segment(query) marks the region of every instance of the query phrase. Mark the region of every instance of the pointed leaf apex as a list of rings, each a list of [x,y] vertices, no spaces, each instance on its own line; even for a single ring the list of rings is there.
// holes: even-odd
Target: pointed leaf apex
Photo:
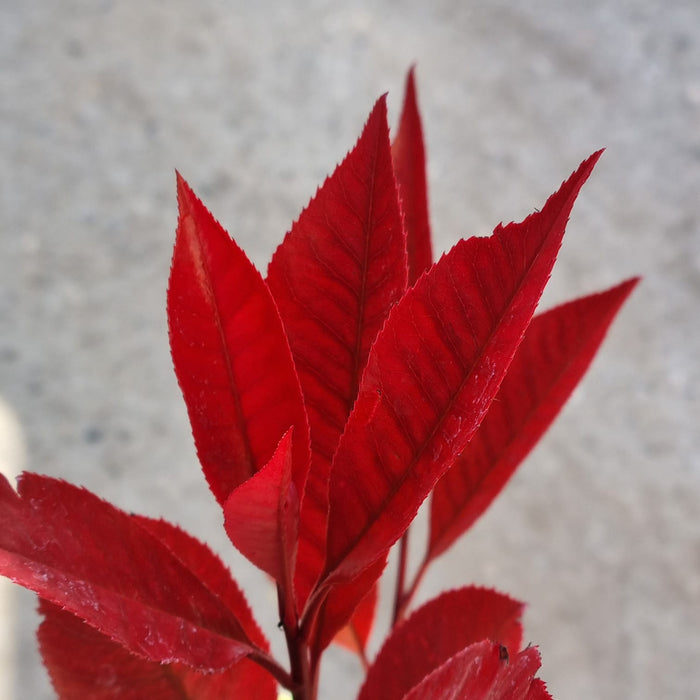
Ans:
[[[432,246],[429,220],[425,147],[416,91],[414,71],[413,66],[406,77],[404,98],[398,125],[392,146],[392,154],[395,178],[399,189],[407,241],[407,259],[409,270],[409,286],[413,285],[423,272],[432,265]]]
[[[415,71],[416,67],[414,63],[409,69],[406,79],[405,88],[406,96],[411,96],[415,95],[416,88],[415,83]]]
[[[604,152],[606,148],[600,148],[583,161],[580,167],[579,165],[579,170],[587,169],[587,174],[590,174],[593,168]]]
[[[214,217],[181,174],[176,169],[176,189],[180,220],[188,214],[192,215],[199,219],[215,224],[218,228],[222,228],[218,221]],[[225,238],[231,238],[227,232]]]
[[[379,122],[377,129],[382,127],[382,132],[386,131],[388,139],[389,126],[388,128],[387,103],[387,99],[388,93],[384,93],[378,98],[373,107],[365,124],[360,140],[365,136],[369,126],[378,120]]]
[[[572,174],[562,185],[561,189],[552,197],[556,197],[559,192],[567,190],[567,185],[571,185],[573,189],[570,195],[570,200],[572,205],[584,183],[586,182],[592,171],[603,153],[605,149],[601,148],[583,160],[576,170]]]
[[[558,192],[553,195],[550,199],[554,198],[561,192],[565,192],[569,189],[568,185],[572,188],[569,193],[570,209],[580,190],[583,185],[587,180],[596,164],[603,153],[604,149],[601,148],[593,153],[584,160],[572,174],[562,185]]]
[[[191,188],[180,172],[176,170],[176,184],[178,203],[180,206],[180,211],[182,211],[182,206],[185,200],[190,199],[194,194]]]

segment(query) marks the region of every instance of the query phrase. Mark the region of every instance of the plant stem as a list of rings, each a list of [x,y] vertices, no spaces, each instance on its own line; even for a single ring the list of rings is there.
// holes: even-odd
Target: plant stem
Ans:
[[[308,647],[300,633],[299,621],[291,597],[285,597],[282,587],[278,585],[277,589],[280,620],[285,633],[290,663],[292,685],[286,686],[292,693],[294,700],[315,700],[316,696],[309,661],[310,656]]]
[[[284,687],[294,692],[296,686],[292,676],[273,659],[265,653],[261,652],[259,654],[255,653],[251,654],[248,658],[266,670]]]
[[[399,557],[397,567],[397,571],[396,584],[394,598],[394,608],[392,622],[392,628],[400,621],[404,605],[404,591],[408,553],[408,545],[409,529],[407,529],[401,539],[399,545]]]
[[[431,560],[429,559],[424,559],[419,568],[409,588],[403,594],[402,598],[395,614],[396,622],[400,621],[404,617],[405,613],[409,606],[424,575]]]
[[[291,666],[291,673],[295,686],[291,689],[294,700],[315,700],[315,684],[311,676],[309,661],[309,654],[307,646],[303,643],[295,630],[290,633],[286,630],[285,631]]]
[[[353,639],[357,649],[357,653],[359,657],[364,671],[366,675],[369,667],[369,663],[366,654],[362,641],[355,625],[351,623],[348,626]]]

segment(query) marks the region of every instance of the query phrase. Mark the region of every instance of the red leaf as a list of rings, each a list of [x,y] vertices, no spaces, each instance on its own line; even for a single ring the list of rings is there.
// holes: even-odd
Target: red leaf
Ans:
[[[139,700],[146,698],[153,700],[216,700],[227,697],[240,697],[249,700],[277,700],[276,682],[271,675],[249,659],[243,659],[231,667],[216,673],[201,673],[181,664],[162,664],[144,659],[131,653],[75,616],[41,598],[40,611],[44,617],[38,633],[41,654],[55,690],[61,700]]]
[[[446,550],[484,512],[552,422],[585,372],[598,349],[615,315],[637,282],[634,278],[605,292],[578,299],[533,318],[496,397],[478,430],[465,450],[436,486],[432,496],[430,535],[428,557],[433,559]]]
[[[292,444],[293,439],[291,429],[284,436],[269,463],[253,476],[232,492],[224,505],[225,527],[232,542],[250,561],[274,578],[285,592],[292,592],[292,575],[296,550],[299,509],[299,498],[291,479]]]
[[[292,478],[299,494],[303,491],[309,459],[308,430],[301,392],[282,324],[274,302],[261,276],[178,174],[179,221],[168,290],[168,314],[171,348],[175,369],[187,406],[198,453],[205,475],[216,498],[222,505],[231,492],[269,461],[282,435],[293,425],[295,434]]]
[[[170,522],[160,519],[154,519],[132,514],[132,519],[156,538],[188,569],[195,575],[202,585],[219,598],[228,609],[233,612],[250,640],[255,646],[266,652],[269,651],[269,643],[254,618],[244,595],[221,560],[208,546]]]
[[[382,573],[387,563],[387,557],[376,561],[353,580],[333,586],[324,599],[314,618],[314,626],[312,632],[308,635],[314,658],[319,658],[322,652],[333,640],[335,636],[352,618],[365,599],[371,592]]]
[[[503,649],[497,644],[484,641],[471,645],[452,657],[403,696],[403,700],[454,700],[458,698],[469,698],[469,700],[552,700],[542,681],[533,677],[540,665],[540,657],[536,648],[528,648],[509,660],[503,657]]]
[[[384,700],[399,700],[424,678],[467,646],[485,639],[502,644],[512,653],[518,652],[523,634],[520,620],[524,606],[511,598],[491,590],[475,587],[467,587],[445,593],[426,604],[393,630],[369,670],[357,700],[369,700],[380,697]]]
[[[333,642],[364,657],[366,648],[373,625],[378,601],[378,583],[375,582],[371,589],[362,599],[356,608],[350,620],[333,638]]]
[[[598,152],[585,161],[543,208],[520,223],[497,227],[492,237],[462,240],[414,285],[394,308],[373,347],[354,408],[340,442],[331,470],[327,556],[324,579],[328,583],[351,579],[386,552],[406,529],[424,498],[471,438],[494,396],[528,324],[552,268],[573,202],[597,159]]]
[[[415,87],[414,70],[412,67],[407,77],[404,101],[397,134],[392,145],[392,152],[395,176],[398,184],[407,242],[408,283],[412,286],[423,272],[429,268],[432,263],[431,235],[429,221],[425,149]]]
[[[247,607],[241,617],[213,592],[219,581],[204,582],[192,571],[161,542],[136,520],[87,491],[58,480],[27,473],[18,480],[19,494],[14,493],[5,478],[0,476],[0,573],[70,611],[135,653],[156,662],[182,662],[202,670],[220,670],[248,655],[268,658],[251,639],[243,624],[251,618]],[[203,561],[210,563],[212,555],[206,549],[200,553]]]
[[[276,252],[269,266],[267,281],[283,319],[303,391],[309,419],[313,460],[302,505],[296,585],[300,609],[323,567],[328,499],[327,493],[330,464],[356,395],[369,350],[389,311],[402,295],[406,284],[406,246],[391,159],[384,97],[376,103],[358,142],[305,209]]]

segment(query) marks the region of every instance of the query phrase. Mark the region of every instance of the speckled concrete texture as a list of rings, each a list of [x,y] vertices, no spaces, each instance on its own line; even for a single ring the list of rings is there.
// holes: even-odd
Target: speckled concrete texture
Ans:
[[[438,253],[466,235],[487,233],[497,222],[522,218],[544,200],[587,154],[604,145],[608,148],[575,208],[559,261],[543,303],[547,306],[641,273],[645,279],[624,309],[587,377],[557,422],[493,508],[426,578],[421,600],[448,586],[474,581],[500,588],[528,602],[526,637],[543,651],[542,675],[556,699],[643,700],[696,697],[700,682],[700,362],[700,206],[700,4],[695,0],[556,1],[302,2],[43,0],[0,3],[0,378],[2,471],[26,468],[81,483],[124,508],[174,520],[211,543],[230,562],[280,655],[284,652],[274,613],[274,598],[265,581],[231,552],[215,504],[198,469],[185,411],[168,358],[164,297],[175,224],[174,169],[178,168],[261,268],[317,186],[353,144],[375,99],[388,90],[391,122],[396,123],[406,69],[415,61],[427,140],[432,220]],[[9,634],[0,646],[2,698],[40,700],[52,695],[34,644],[34,596],[7,584],[0,621]],[[361,668],[344,650],[332,650],[323,669],[322,698],[350,699],[357,688]]]

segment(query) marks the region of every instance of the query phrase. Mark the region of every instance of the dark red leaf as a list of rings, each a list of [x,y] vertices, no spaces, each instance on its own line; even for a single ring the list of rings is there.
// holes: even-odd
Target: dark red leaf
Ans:
[[[403,700],[454,700],[461,698],[472,700],[552,700],[542,681],[533,677],[540,666],[540,657],[536,648],[528,648],[509,660],[502,658],[502,649],[499,644],[482,641],[466,648],[448,660],[403,696]]]
[[[294,427],[293,481],[299,494],[303,492],[309,460],[308,429],[300,388],[282,323],[271,295],[261,276],[240,249],[178,175],[178,196],[180,215],[168,290],[168,314],[171,348],[175,369],[187,406],[199,458],[212,491],[222,505],[231,492],[269,461],[280,439],[290,426]]]
[[[385,98],[381,98],[373,109],[359,141],[305,209],[276,252],[269,266],[267,281],[283,319],[300,380],[309,417],[312,451],[312,466],[302,504],[296,585],[300,609],[324,566],[328,479],[330,464],[355,397],[371,346],[392,305],[401,297],[406,285],[406,250],[389,143]]]
[[[296,550],[299,515],[299,497],[291,480],[291,470],[293,437],[291,429],[283,438],[269,463],[232,492],[224,505],[225,527],[232,542],[250,561],[274,578],[286,593],[292,591],[292,575]]]
[[[376,561],[353,580],[332,587],[324,599],[314,618],[314,626],[309,636],[311,649],[316,658],[320,657],[321,652],[332,642],[335,636],[351,619],[364,600],[371,592],[382,573],[387,563],[387,557]]]
[[[18,480],[19,494],[15,493],[4,478],[0,475],[0,573],[70,611],[135,653],[156,662],[181,662],[202,670],[221,670],[249,655],[268,657],[251,639],[244,625],[251,618],[246,606],[240,618],[214,591],[219,581],[204,582],[177,557],[138,521],[87,491],[58,480],[27,473]],[[201,554],[202,560],[209,565],[212,555],[205,549]]]
[[[39,607],[44,619],[38,631],[41,655],[57,694],[63,700],[144,700],[219,700],[223,698],[245,698],[249,700],[277,700],[276,682],[270,674],[249,659],[243,659],[227,669],[214,673],[201,673],[181,664],[162,664],[144,659],[131,653],[75,616],[42,599]]]
[[[533,313],[553,265],[573,202],[598,158],[599,152],[588,158],[542,209],[518,224],[497,227],[492,237],[462,240],[418,281],[394,308],[373,346],[356,403],[340,442],[331,471],[326,565],[323,578],[328,583],[352,579],[372,562],[382,557],[408,526],[424,498],[471,438],[494,396]]]
[[[418,278],[432,263],[432,252],[429,219],[425,152],[421,121],[417,103],[414,74],[412,67],[407,77],[404,101],[397,134],[392,145],[392,152],[395,176],[398,184],[407,242],[408,284],[413,285]]]
[[[375,582],[371,589],[362,599],[355,610],[350,620],[333,638],[333,642],[364,657],[366,648],[373,625],[378,601],[378,583]]]
[[[244,595],[221,560],[208,546],[170,522],[160,519],[154,519],[132,514],[132,519],[154,536],[188,569],[196,576],[202,585],[219,598],[228,609],[234,613],[250,641],[265,652],[269,651],[269,643],[255,620]]]
[[[615,315],[637,282],[634,278],[607,291],[576,300],[535,317],[528,329],[496,397],[483,421],[468,446],[436,486],[432,498],[428,557],[433,559],[446,550],[484,512],[552,422],[585,372],[598,349]]]
[[[522,637],[520,618],[524,608],[523,604],[492,590],[475,587],[467,587],[444,593],[423,606],[393,630],[369,670],[357,700],[372,700],[380,696],[384,700],[399,700],[424,678],[467,646],[486,639],[503,644],[512,655],[518,651]]]

